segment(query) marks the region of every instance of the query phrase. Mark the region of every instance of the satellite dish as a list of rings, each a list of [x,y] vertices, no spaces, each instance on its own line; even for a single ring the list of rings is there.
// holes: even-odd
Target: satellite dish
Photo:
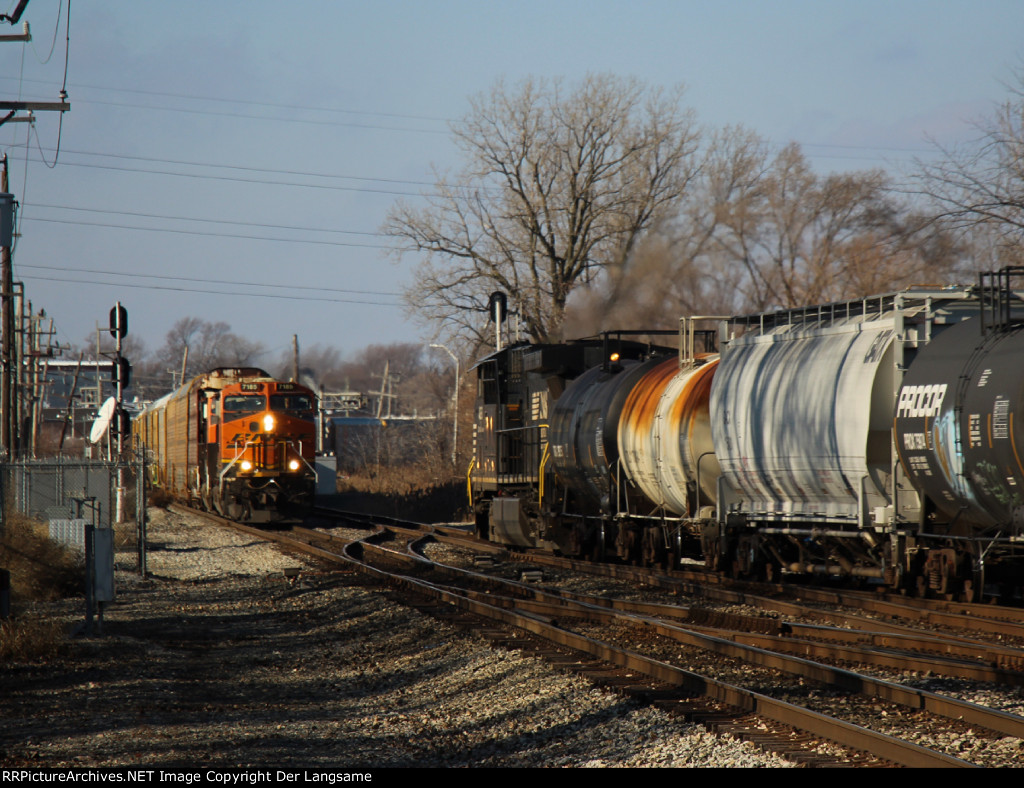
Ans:
[[[110,423],[117,409],[117,400],[113,397],[109,397],[101,407],[97,418],[92,427],[89,438],[90,442],[94,444],[99,442],[103,437],[107,431]]]

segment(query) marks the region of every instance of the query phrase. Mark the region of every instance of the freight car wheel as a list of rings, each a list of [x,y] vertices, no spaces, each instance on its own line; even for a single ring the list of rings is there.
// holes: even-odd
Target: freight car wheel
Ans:
[[[763,580],[768,583],[777,583],[781,582],[782,572],[782,565],[775,560],[769,559],[764,561],[762,570]]]
[[[230,519],[238,521],[243,521],[248,519],[248,506],[236,496],[230,496],[227,503],[226,510],[226,516]]]
[[[589,553],[593,562],[597,563],[601,563],[605,561],[607,557],[605,528],[603,522],[598,527],[593,530],[592,537],[592,542]]]
[[[718,572],[722,567],[722,562],[721,549],[719,540],[716,539],[705,542],[703,553],[704,557],[705,567],[710,570]]]
[[[964,572],[965,578],[963,583],[962,602],[983,602],[985,577],[985,564],[983,546],[972,543],[970,555],[964,558]]]

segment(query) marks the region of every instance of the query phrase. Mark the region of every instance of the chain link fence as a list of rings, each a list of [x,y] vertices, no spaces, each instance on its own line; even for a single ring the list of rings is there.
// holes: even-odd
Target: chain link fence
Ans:
[[[8,512],[18,512],[27,517],[50,525],[51,537],[74,546],[81,546],[82,522],[88,522],[94,527],[112,529],[114,550],[118,552],[136,551],[139,572],[145,573],[145,460],[140,458],[117,462],[58,458],[54,459],[0,461],[0,534],[4,527],[3,519]]]

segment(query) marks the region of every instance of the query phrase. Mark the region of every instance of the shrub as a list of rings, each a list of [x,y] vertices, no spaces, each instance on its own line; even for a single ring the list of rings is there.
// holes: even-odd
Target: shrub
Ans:
[[[2,533],[0,537],[0,566],[11,571],[12,600],[45,601],[65,597],[84,592],[84,577],[83,556],[65,546],[50,540],[46,526],[19,514],[7,512],[4,517]]]

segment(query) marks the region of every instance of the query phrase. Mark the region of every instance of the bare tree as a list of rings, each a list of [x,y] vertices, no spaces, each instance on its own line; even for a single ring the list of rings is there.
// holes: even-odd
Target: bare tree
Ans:
[[[571,91],[559,81],[529,79],[512,88],[500,81],[489,94],[473,98],[468,116],[453,128],[454,139],[467,159],[464,170],[452,181],[441,178],[423,210],[401,202],[391,210],[383,231],[406,243],[400,253],[426,254],[405,299],[422,319],[455,334],[486,345],[483,316],[489,294],[496,289],[508,293],[530,337],[541,342],[559,338],[568,296],[582,282],[589,282],[601,269],[627,258],[645,232],[673,209],[696,172],[697,134],[691,113],[680,107],[681,89],[667,93],[609,75],[591,75]]]
[[[595,286],[575,293],[566,320],[566,336],[581,336],[609,329],[671,328],[677,325],[680,314],[727,314],[742,310],[747,304],[743,296],[744,274],[719,240],[724,221],[734,220],[762,186],[768,160],[767,145],[754,133],[742,127],[727,127],[707,135],[697,171],[685,195],[676,204],[674,212],[656,226],[635,246],[631,254],[606,267]]]
[[[300,381],[304,383],[313,383],[317,387],[330,391],[339,391],[344,384],[344,377],[338,373],[343,363],[340,350],[334,347],[317,343],[308,347],[303,347],[300,356]],[[293,349],[289,347],[281,352],[271,371],[282,379],[286,380],[292,375],[294,359]]]
[[[997,247],[997,257],[1013,264],[1021,264],[1021,250],[1024,245],[1024,66],[1021,66],[1009,86],[1010,98],[997,107],[990,117],[976,124],[980,135],[973,143],[953,148],[938,148],[942,158],[935,164],[919,163],[918,181],[922,192],[933,200],[936,215],[972,237],[972,242],[980,241],[985,248]]]
[[[894,192],[884,174],[873,170],[824,175],[815,172],[795,143],[774,154],[757,134],[734,126],[708,136],[700,168],[674,218],[647,235],[630,256],[605,270],[596,286],[574,296],[565,325],[576,336],[602,329],[670,328],[681,314],[724,314],[798,306],[870,295],[917,283],[944,283],[957,276],[964,254],[945,227],[911,211],[911,205]]]
[[[185,379],[221,366],[250,366],[258,363],[265,350],[262,344],[234,334],[227,323],[204,321],[195,317],[183,317],[175,323],[166,336],[164,344],[155,354],[155,365],[169,380],[182,367],[186,349],[188,353]]]

